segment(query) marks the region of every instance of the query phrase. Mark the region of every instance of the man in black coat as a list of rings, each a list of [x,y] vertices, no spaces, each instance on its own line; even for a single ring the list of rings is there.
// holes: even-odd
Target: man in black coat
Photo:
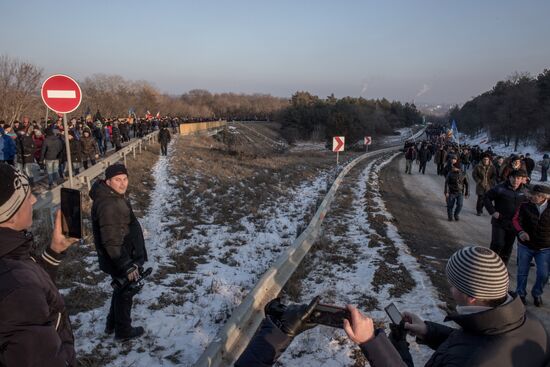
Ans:
[[[500,183],[485,194],[484,201],[485,208],[492,217],[491,221],[492,227],[492,235],[490,248],[498,254],[507,266],[512,251],[516,236],[516,233],[512,225],[512,220],[516,211],[523,202],[527,201],[527,197],[523,191],[523,182],[527,174],[524,170],[514,170],[509,175],[505,182]]]
[[[419,172],[422,172],[422,174],[425,174],[426,165],[429,160],[431,156],[431,153],[426,144],[427,143],[422,143],[422,144],[417,156],[419,163]]]
[[[58,172],[62,151],[63,153],[63,143],[59,137],[55,134],[53,128],[48,128],[46,131],[46,138],[44,141],[41,149],[40,162],[44,162],[48,176],[49,189],[52,189],[54,183],[57,179]]]
[[[454,219],[459,222],[459,217],[463,204],[464,197],[468,198],[469,194],[469,185],[468,180],[465,174],[457,165],[453,165],[445,180],[444,189],[444,194],[446,199],[447,207],[448,220],[453,221],[453,207],[454,209]]]
[[[344,319],[344,329],[349,338],[359,346],[372,367],[392,366],[413,367],[413,361],[408,350],[405,330],[417,337],[419,341],[436,350],[426,364],[427,367],[456,367],[483,366],[506,367],[521,366],[544,367],[550,360],[550,339],[542,324],[527,313],[518,295],[508,293],[509,276],[505,266],[496,253],[486,248],[471,246],[457,251],[448,261],[446,271],[451,293],[457,304],[457,312],[447,317],[444,321],[454,321],[461,328],[453,328],[437,323],[425,321],[410,312],[403,312],[404,325],[393,325],[389,339],[382,329],[375,330],[373,320],[361,314],[355,307],[348,305],[350,320]],[[265,367],[272,366],[297,334],[314,326],[307,322],[312,312],[306,305],[288,306],[279,318],[267,316],[256,334],[235,364],[236,367],[251,366]]]
[[[32,167],[34,163],[34,159],[35,145],[33,140],[31,136],[26,133],[24,129],[20,129],[17,133],[16,145],[17,157],[17,167],[20,171],[25,173],[29,180],[30,185],[34,186],[33,171]]]
[[[137,281],[140,276],[140,270],[147,259],[147,255],[142,230],[129,202],[125,197],[128,185],[128,172],[123,164],[115,164],[106,168],[105,179],[96,182],[90,191],[90,196],[93,200],[92,213],[92,224],[95,244],[98,255],[100,269],[113,277],[113,283],[127,280],[131,282]],[[132,287],[122,288],[114,288],[110,310],[107,319],[105,331],[109,334],[115,332],[115,339],[126,339],[138,337],[144,333],[143,327],[131,327],[131,316],[132,300],[134,293]]]
[[[34,256],[30,253],[35,247],[32,233],[28,231],[32,225],[32,207],[36,200],[30,189],[29,183],[26,177],[9,165],[0,163],[0,246],[0,366],[12,367],[37,366],[77,366],[73,334],[64,301],[55,284],[57,270],[62,261],[65,252],[77,239],[63,237],[62,233],[61,212],[57,211],[51,243],[39,256]]]
[[[170,132],[166,126],[163,126],[160,130],[158,135],[158,139],[160,143],[161,147],[161,154],[164,156],[168,155],[167,154],[167,148],[171,138]]]

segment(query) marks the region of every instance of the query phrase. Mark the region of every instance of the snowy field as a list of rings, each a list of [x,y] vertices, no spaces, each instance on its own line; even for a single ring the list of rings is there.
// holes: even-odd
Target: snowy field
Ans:
[[[330,254],[323,254],[321,250],[315,251],[308,275],[302,283],[301,303],[309,303],[311,299],[320,294],[324,303],[342,305],[353,304],[374,319],[376,324],[380,326],[389,322],[383,308],[393,301],[400,310],[406,310],[416,313],[426,319],[442,321],[445,315],[436,304],[437,294],[428,277],[422,270],[392,223],[392,215],[387,211],[379,191],[378,176],[380,169],[395,156],[385,156],[360,167],[361,171],[358,177],[352,178],[351,188],[353,205],[346,211],[338,211],[338,216],[328,215],[326,221],[323,225],[325,238],[328,247],[338,247],[338,250],[327,250]],[[330,367],[360,365],[362,357],[357,346],[350,342],[343,330],[323,326],[319,326],[302,334],[296,338],[280,360],[278,365],[307,367],[320,366]],[[417,344],[413,338],[409,338],[412,354],[416,365],[423,365],[432,353],[428,348]],[[401,289],[401,277],[410,279],[404,284],[414,284],[410,289]],[[377,219],[377,230],[370,222],[373,218]],[[327,265],[327,258],[339,259]],[[343,224],[347,230],[337,231]],[[380,230],[386,233],[384,238],[380,236]],[[387,273],[388,277],[384,277],[381,272]],[[393,275],[396,279],[390,280]]]
[[[177,179],[171,173],[172,143],[168,157],[161,157],[152,169],[156,182],[149,209],[140,221],[143,227],[150,259],[149,264],[154,269],[151,279],[136,297],[132,313],[133,323],[144,327],[146,331],[145,337],[123,343],[112,343],[112,336],[106,336],[103,332],[109,301],[102,307],[80,314],[73,318],[77,327],[75,333],[78,354],[99,354],[113,366],[143,366],[174,365],[191,366],[196,360],[232,312],[284,248],[290,244],[296,236],[297,224],[316,202],[320,192],[326,189],[326,177],[322,175],[292,191],[287,199],[259,208],[269,218],[260,229],[250,218],[244,218],[237,229],[215,225],[195,226],[187,238],[177,241],[170,237],[168,227],[178,225],[178,218],[167,215],[179,201],[175,186]],[[93,271],[98,272],[94,255],[85,260]],[[167,265],[172,265],[175,271],[158,278],[154,275],[166,270]],[[196,260],[196,269],[184,268],[188,257]],[[111,288],[107,280],[98,285],[106,292],[110,292]],[[174,259],[181,259],[182,264],[174,264]],[[204,204],[198,201],[193,204],[199,206]]]

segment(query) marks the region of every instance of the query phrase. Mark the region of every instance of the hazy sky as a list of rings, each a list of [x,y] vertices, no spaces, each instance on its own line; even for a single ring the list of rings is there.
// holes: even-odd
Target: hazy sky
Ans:
[[[306,90],[323,97],[333,93],[339,97],[347,95],[415,101],[461,103],[491,88],[495,83],[516,71],[537,74],[550,67],[550,0],[454,0],[276,1],[167,1],[69,0],[14,1],[0,0],[0,53],[32,62],[44,68],[46,74],[65,73],[79,79],[96,73],[117,74],[131,80],[147,80],[164,92],[179,94],[198,87],[216,92],[268,93],[286,97],[298,90]]]

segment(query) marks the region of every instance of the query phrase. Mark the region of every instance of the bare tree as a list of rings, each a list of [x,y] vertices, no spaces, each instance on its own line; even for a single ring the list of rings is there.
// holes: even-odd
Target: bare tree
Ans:
[[[21,117],[22,113],[30,106],[32,102],[37,100],[38,85],[42,77],[43,70],[30,63],[21,61],[3,54],[0,58],[0,119],[5,121],[10,124]]]

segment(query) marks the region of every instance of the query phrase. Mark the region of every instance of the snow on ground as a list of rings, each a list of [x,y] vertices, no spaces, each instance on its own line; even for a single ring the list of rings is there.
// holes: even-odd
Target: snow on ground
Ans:
[[[313,271],[309,273],[302,286],[301,303],[308,303],[315,295],[322,295],[322,302],[336,305],[355,304],[377,322],[389,323],[383,308],[393,301],[400,310],[408,310],[430,320],[443,321],[444,313],[436,306],[437,294],[428,277],[422,270],[399,234],[396,227],[391,223],[392,217],[387,211],[379,191],[378,174],[381,168],[392,160],[396,155],[369,162],[363,169],[353,186],[353,207],[345,214],[336,219],[327,217],[327,221],[336,220],[339,225],[347,223],[347,231],[343,236],[329,233],[328,244],[335,246],[344,243],[347,251],[351,251],[351,255],[356,261],[354,265],[335,263],[331,273],[327,273],[327,269],[319,266],[318,259],[314,259]],[[353,343],[349,341],[343,330],[323,326],[319,326],[298,336],[280,359],[279,364],[283,366],[349,366],[354,364],[358,349]],[[394,298],[392,287],[399,284],[385,284],[376,291],[375,278],[382,270],[381,263],[391,270],[406,269],[416,285],[400,296]],[[386,226],[387,239],[397,250],[397,262],[388,261],[386,245],[370,246],[376,235],[368,220],[374,216],[382,215]],[[409,336],[410,348],[416,365],[424,365],[432,352],[426,347],[419,345]],[[372,199],[370,203],[366,198],[368,189]],[[364,311],[365,306],[372,310]]]
[[[470,137],[461,133],[460,139],[464,141],[465,144],[473,145],[477,145],[484,149],[491,147],[495,153],[504,157],[507,157],[512,154],[523,155],[530,153],[531,157],[537,165],[534,172],[532,174],[532,183],[539,183],[541,175],[539,163],[542,159],[543,155],[548,152],[539,151],[535,145],[520,143],[518,146],[518,151],[514,151],[514,143],[506,147],[504,143],[492,142],[489,138],[487,133],[484,132],[476,136]],[[548,181],[546,184],[550,184]]]
[[[291,192],[288,199],[262,206],[259,211],[269,214],[260,228],[249,216],[242,219],[238,230],[218,225],[200,225],[194,227],[191,234],[185,239],[177,241],[169,236],[168,226],[178,225],[178,217],[167,217],[173,206],[178,204],[175,186],[176,179],[171,177],[170,157],[174,153],[170,144],[168,157],[161,157],[152,169],[156,182],[148,211],[140,221],[144,230],[150,262],[145,266],[152,266],[154,271],[144,288],[134,299],[133,323],[144,327],[146,331],[145,337],[123,343],[114,342],[112,337],[103,334],[109,301],[103,307],[76,315],[78,327],[75,333],[78,352],[104,354],[112,366],[144,366],[173,365],[190,366],[195,362],[229,316],[285,247],[291,244],[296,235],[297,227],[319,197],[319,192],[326,189],[326,175],[321,175],[312,182],[306,182]],[[170,264],[175,270],[155,279]],[[111,292],[110,284],[106,281],[99,286],[106,291]],[[185,269],[187,262],[194,259],[196,268]]]

